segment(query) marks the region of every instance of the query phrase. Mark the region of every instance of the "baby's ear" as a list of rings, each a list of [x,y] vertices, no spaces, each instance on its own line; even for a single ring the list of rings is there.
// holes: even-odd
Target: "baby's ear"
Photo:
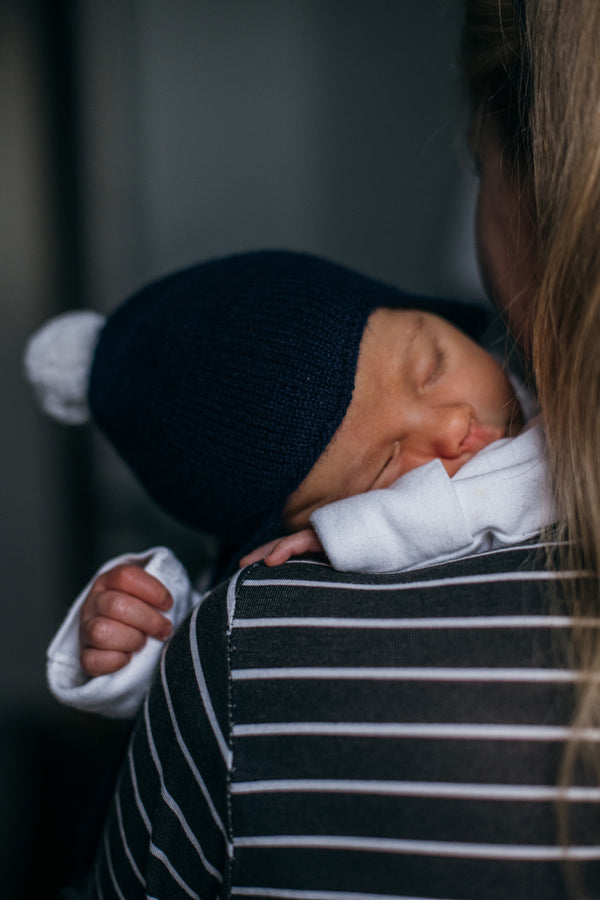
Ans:
[[[87,399],[88,386],[96,345],[105,321],[104,317],[92,311],[81,310],[64,314],[50,320],[32,335],[26,345],[23,359],[25,376],[33,388],[41,408],[47,414],[65,424],[81,424],[91,419]]]

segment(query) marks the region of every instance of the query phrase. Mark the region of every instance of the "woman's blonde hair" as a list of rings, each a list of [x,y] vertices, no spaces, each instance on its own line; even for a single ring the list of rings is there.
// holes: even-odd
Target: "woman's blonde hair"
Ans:
[[[536,264],[534,297],[527,315],[533,371],[547,430],[550,460],[560,518],[560,537],[574,539],[561,550],[560,569],[585,570],[588,577],[576,581],[566,595],[576,621],[600,614],[600,92],[600,2],[596,0],[466,0],[461,59],[475,120],[491,114],[499,125],[505,141],[511,176],[534,198]],[[579,729],[600,727],[600,686],[595,679],[581,680],[571,739],[564,756],[562,783],[573,782],[575,766],[593,764],[596,781],[600,784],[600,760],[596,743],[578,739]],[[575,625],[570,663],[583,672],[600,672],[600,629]]]

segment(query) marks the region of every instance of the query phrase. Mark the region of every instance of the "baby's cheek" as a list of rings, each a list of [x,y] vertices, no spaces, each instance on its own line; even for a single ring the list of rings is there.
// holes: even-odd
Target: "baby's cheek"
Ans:
[[[398,478],[405,474],[430,462],[437,457],[431,453],[425,453],[407,448],[402,451],[400,461]],[[445,462],[452,463],[457,462],[454,460],[448,460]]]

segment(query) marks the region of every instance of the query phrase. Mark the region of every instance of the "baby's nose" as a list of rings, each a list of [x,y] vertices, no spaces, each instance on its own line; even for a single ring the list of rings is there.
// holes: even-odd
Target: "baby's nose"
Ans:
[[[439,406],[435,408],[430,422],[429,435],[435,456],[446,458],[454,458],[460,455],[464,449],[463,444],[468,437],[475,417],[473,408],[468,404],[463,403]]]

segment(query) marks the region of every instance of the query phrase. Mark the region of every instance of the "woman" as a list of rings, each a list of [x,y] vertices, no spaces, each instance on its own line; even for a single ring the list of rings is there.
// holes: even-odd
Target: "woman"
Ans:
[[[397,576],[350,577],[314,563],[299,562],[274,570],[254,565],[211,593],[172,640],[133,737],[94,872],[84,890],[85,897],[264,897],[340,900],[372,897],[561,898],[600,893],[599,782],[579,761],[597,758],[596,683],[577,679],[577,669],[596,669],[600,472],[596,398],[600,383],[593,327],[600,287],[595,223],[600,205],[600,68],[597,50],[600,10],[597,0],[467,0],[462,58],[473,105],[472,144],[481,172],[477,231],[487,286],[531,357],[547,425],[563,534],[577,538],[575,546],[552,539]],[[552,811],[561,803],[569,828],[558,838]],[[561,760],[571,789],[558,790]],[[580,619],[571,639],[570,608]],[[553,571],[532,547],[546,549]]]
[[[600,357],[597,346],[600,305],[600,258],[597,227],[600,204],[600,66],[596,65],[600,6],[592,0],[564,4],[537,0],[468,0],[463,39],[463,66],[472,104],[473,150],[481,172],[477,220],[479,248],[487,284],[515,335],[530,353],[540,403],[545,418],[562,534],[577,538],[561,550],[564,568],[585,570],[589,576],[570,592],[573,614],[582,618],[598,611],[600,559],[600,416]],[[600,632],[581,625],[573,635],[574,661],[581,670],[596,672],[600,666]],[[596,680],[581,681],[573,728],[596,728],[600,721],[600,696]],[[594,744],[573,739],[564,760],[564,781],[571,781],[576,757],[581,754],[600,780],[600,757]]]

